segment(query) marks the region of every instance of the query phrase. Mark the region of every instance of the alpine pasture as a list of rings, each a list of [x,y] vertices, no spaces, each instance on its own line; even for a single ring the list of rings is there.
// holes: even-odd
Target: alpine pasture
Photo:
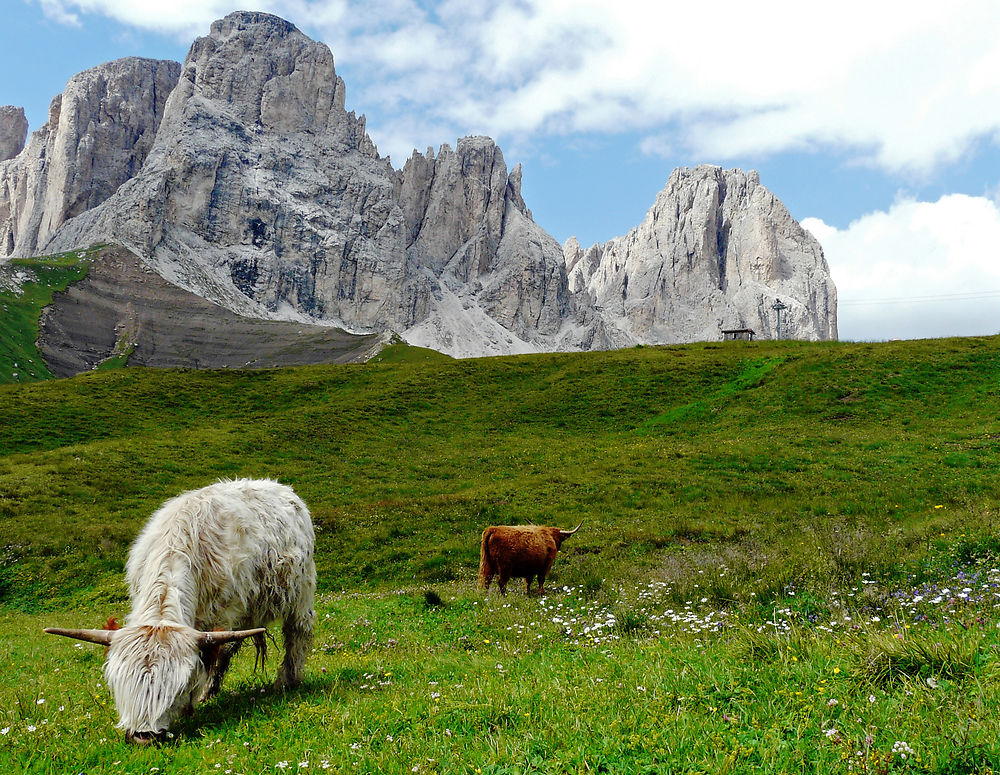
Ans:
[[[166,371],[119,368],[70,379],[0,387],[0,772],[459,773],[992,772],[1000,762],[1000,532],[1000,337],[865,344],[741,342],[456,361],[398,344],[369,364],[258,371]],[[272,689],[280,648],[256,671],[250,648],[236,658],[220,694],[197,708],[162,746],[127,745],[102,676],[103,648],[44,635],[42,628],[67,622],[93,628],[129,610],[122,569],[129,545],[153,510],[180,492],[235,477],[273,478],[293,487],[309,506],[317,531],[317,635],[302,687],[283,694]],[[514,584],[506,597],[476,589],[481,530],[487,525],[536,523],[570,528],[585,525],[558,553],[541,598]]]

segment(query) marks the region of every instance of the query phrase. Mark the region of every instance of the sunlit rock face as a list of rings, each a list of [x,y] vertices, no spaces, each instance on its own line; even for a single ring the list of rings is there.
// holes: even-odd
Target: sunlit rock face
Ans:
[[[28,146],[8,161],[0,162],[0,256],[38,254],[65,222],[107,200],[125,182],[139,171],[154,141],[167,98],[177,82],[180,66],[174,62],[129,57],[104,64],[73,76],[63,93],[52,100],[47,123],[31,135]]]
[[[819,242],[793,219],[781,202],[759,182],[758,174],[706,165],[674,171],[642,223],[625,235],[583,250],[574,239],[563,246],[572,292],[587,295],[605,320],[619,326],[638,342],[661,343],[719,339],[722,329],[751,328],[761,337],[776,337],[777,316],[772,308],[778,299],[788,308],[783,311],[782,337],[825,340],[837,338],[836,291]]]
[[[28,123],[23,108],[14,106],[0,106],[0,161],[5,161],[17,155],[23,150],[27,135]]]

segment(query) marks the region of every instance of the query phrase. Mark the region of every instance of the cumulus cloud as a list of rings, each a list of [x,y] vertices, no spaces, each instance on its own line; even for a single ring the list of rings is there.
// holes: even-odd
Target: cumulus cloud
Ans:
[[[43,12],[50,18],[61,23],[79,24],[81,15],[99,14],[142,29],[188,37],[197,34],[204,34],[210,22],[219,17],[219,11],[228,12],[232,4],[218,0],[174,0],[170,3],[160,3],[142,0],[38,0]]]
[[[637,131],[649,134],[642,148],[651,153],[682,151],[712,161],[784,150],[835,146],[890,171],[926,172],[963,154],[977,139],[995,140],[1000,126],[1000,6],[988,0],[953,0],[946,5],[918,0],[843,0],[837,3],[803,3],[799,0],[721,0],[715,3],[650,3],[645,0],[441,0],[427,4],[410,0],[263,0],[257,7],[289,18],[307,33],[330,44],[340,64],[348,63],[351,85],[371,115],[374,134],[394,138],[394,156],[427,142],[415,126],[450,127],[449,136],[481,131],[516,143],[529,135]],[[82,14],[102,14],[130,25],[189,37],[205,32],[211,20],[244,5],[222,0],[38,0],[46,14],[68,24]]]
[[[805,218],[801,224],[813,233],[822,245],[839,292],[839,331],[841,339],[876,340],[956,335],[991,335],[1000,332],[1000,263],[996,259],[996,245],[1000,243],[1000,209],[992,198],[949,194],[932,203],[901,198],[887,211],[873,212],[851,223],[846,229],[836,229],[815,218]]]

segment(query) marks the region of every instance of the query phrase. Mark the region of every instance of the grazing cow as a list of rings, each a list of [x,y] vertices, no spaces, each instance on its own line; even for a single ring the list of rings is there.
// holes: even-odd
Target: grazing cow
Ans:
[[[89,630],[46,628],[46,632],[109,646],[104,671],[128,740],[145,744],[161,737],[182,712],[191,712],[196,702],[217,692],[230,660],[244,639],[253,637],[259,653],[264,649],[265,624],[282,619],[285,653],[276,681],[277,688],[293,687],[301,681],[305,660],[311,648],[314,616],[313,601],[315,588],[314,531],[307,505],[288,487],[269,480],[224,481],[174,497],[153,514],[130,549],[126,569],[132,609],[121,629]]]
[[[501,593],[506,594],[508,580],[512,577],[524,577],[526,593],[530,593],[532,578],[538,577],[538,592],[542,593],[545,578],[564,539],[576,532],[580,525],[570,531],[555,527],[530,525],[526,526],[489,526],[482,533],[479,585],[488,591],[494,575],[499,575],[498,583]]]

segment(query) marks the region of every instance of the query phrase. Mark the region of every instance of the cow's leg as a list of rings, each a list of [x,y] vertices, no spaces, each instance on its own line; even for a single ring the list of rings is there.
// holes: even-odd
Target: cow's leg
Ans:
[[[499,574],[498,583],[502,596],[507,594],[507,585],[509,577],[505,572],[501,570]]]
[[[531,583],[533,578],[532,574],[525,577],[525,589],[526,595],[530,595],[531,589]]]
[[[548,562],[547,562],[539,574],[538,577],[539,584],[538,585],[538,591],[539,595],[544,595],[544,582],[547,575],[551,567],[554,558]]]
[[[491,570],[489,571],[481,572],[480,580],[480,584],[486,592],[488,591],[492,582],[495,573]]]
[[[283,663],[279,669],[275,685],[280,689],[294,688],[300,684],[302,680],[305,662],[311,650],[313,638],[313,630],[312,621],[302,622],[290,618],[283,623],[284,655]]]
[[[215,663],[209,670],[209,679],[204,693],[202,699],[207,699],[216,695],[220,690],[223,679],[230,665],[232,659],[240,648],[242,641],[238,641],[219,648]]]
[[[306,578],[311,578],[313,582],[307,582],[304,586],[296,606],[285,617],[282,630],[284,642],[284,658],[275,683],[276,687],[280,689],[294,688],[302,682],[305,662],[312,648],[315,613],[312,607],[315,588],[315,571]]]

